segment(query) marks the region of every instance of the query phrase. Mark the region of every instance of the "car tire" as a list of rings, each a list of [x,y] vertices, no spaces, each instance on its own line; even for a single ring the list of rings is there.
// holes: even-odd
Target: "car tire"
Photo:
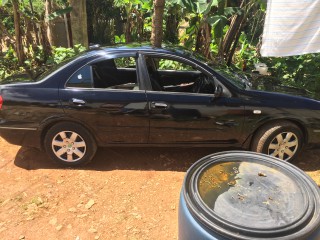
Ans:
[[[258,130],[253,139],[252,144],[251,150],[273,156],[282,160],[287,161],[291,161],[295,159],[301,150],[303,143],[303,134],[301,130],[298,126],[293,123],[286,121],[279,121],[269,124],[265,125]]]
[[[62,122],[54,125],[49,129],[45,136],[44,142],[44,146],[47,153],[52,160],[61,165],[66,166],[72,166],[72,167],[85,165],[91,161],[96,153],[97,147],[95,140],[92,136],[88,130],[79,124],[71,122]]]

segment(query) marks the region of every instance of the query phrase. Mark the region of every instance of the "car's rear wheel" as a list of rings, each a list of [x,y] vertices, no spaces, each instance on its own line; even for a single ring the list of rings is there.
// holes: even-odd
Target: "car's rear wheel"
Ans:
[[[267,154],[275,157],[285,161],[291,161],[295,159],[299,153],[302,147],[303,143],[303,134],[301,130],[298,126],[293,123],[285,121],[279,121],[263,126],[255,135],[253,139],[252,146],[251,150],[254,151]]]
[[[87,129],[76,123],[65,122],[61,122],[56,124],[49,129],[45,137],[44,142],[44,146],[48,155],[49,155],[51,159],[58,163],[62,165],[69,166],[77,166],[84,165],[91,161],[95,154],[97,147],[94,139]]]

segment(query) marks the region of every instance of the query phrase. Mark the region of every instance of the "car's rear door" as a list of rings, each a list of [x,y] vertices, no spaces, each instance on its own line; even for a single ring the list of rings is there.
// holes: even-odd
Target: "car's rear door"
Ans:
[[[140,78],[137,70],[136,59],[136,54],[118,54],[118,55],[95,61],[83,67],[73,74],[69,80],[60,89],[60,97],[64,110],[68,116],[87,125],[94,133],[100,145],[104,145],[116,143],[127,143],[131,144],[142,143],[146,143],[148,139],[149,124],[147,104],[145,90],[141,90]]]

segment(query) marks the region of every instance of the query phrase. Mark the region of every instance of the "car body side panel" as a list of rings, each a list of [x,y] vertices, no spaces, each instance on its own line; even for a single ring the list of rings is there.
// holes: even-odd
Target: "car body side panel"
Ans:
[[[96,89],[75,89],[68,88],[59,90],[63,108],[67,116],[84,122],[93,130],[99,145],[103,146],[114,143],[147,143],[149,126],[148,112],[145,91],[128,91]],[[85,106],[76,105],[71,101],[75,98],[85,101]]]
[[[248,91],[246,96],[242,96],[245,104],[245,121],[244,130],[248,137],[253,135],[256,130],[263,125],[275,121],[282,120],[291,121],[300,127],[306,137],[305,142],[315,144],[320,142],[320,109],[319,104],[317,101],[310,99],[303,99],[303,101],[297,97],[283,94],[269,93],[253,91],[252,92]]]
[[[150,134],[149,143],[174,143],[179,144],[183,143],[188,144],[210,144],[213,146],[240,146],[242,131],[241,133],[244,117],[244,107],[240,100],[226,97],[220,97],[216,98],[211,94],[168,93],[164,92],[157,92],[147,91],[147,95],[150,109]],[[156,103],[165,104],[165,108],[155,106]]]
[[[2,109],[0,112],[0,135],[9,142],[19,145],[35,147],[40,147],[40,136],[41,134],[38,130],[40,123],[49,117],[55,115],[63,113],[58,98],[58,91],[56,88],[26,87],[22,85],[21,86],[7,87],[2,90],[2,94],[4,101]]]
[[[87,62],[97,57],[95,55],[91,55],[86,58],[77,59],[71,64],[64,66],[39,82],[19,83],[0,85],[0,93],[3,98],[3,105],[0,111],[0,135],[10,143],[18,145],[41,148],[42,134],[43,129],[50,120],[56,116],[57,118],[64,114],[59,98],[59,93],[58,88],[60,83],[65,81],[69,78],[71,74]]]

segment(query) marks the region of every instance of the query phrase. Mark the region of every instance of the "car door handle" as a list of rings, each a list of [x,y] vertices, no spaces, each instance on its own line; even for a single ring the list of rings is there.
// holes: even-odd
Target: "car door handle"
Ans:
[[[86,102],[84,100],[75,98],[72,98],[72,103],[78,106],[82,106],[86,104]]]
[[[153,108],[166,108],[169,106],[165,103],[153,102],[151,103],[152,107]]]

